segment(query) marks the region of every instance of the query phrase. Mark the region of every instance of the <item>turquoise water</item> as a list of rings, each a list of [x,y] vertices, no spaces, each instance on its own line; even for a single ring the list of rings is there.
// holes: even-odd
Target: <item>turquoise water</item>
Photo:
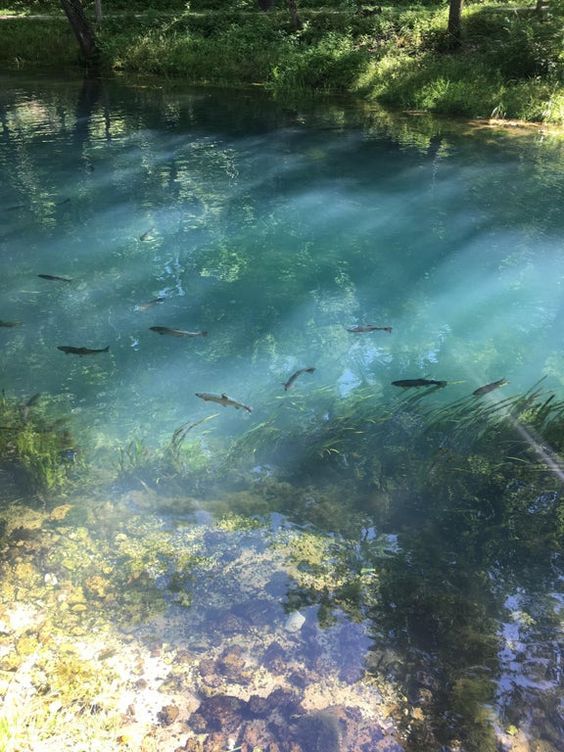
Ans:
[[[395,380],[424,378],[448,381],[446,388],[425,392],[421,402],[430,410],[467,399],[476,388],[505,377],[509,383],[482,399],[486,406],[524,393],[540,380],[546,393],[564,397],[564,215],[562,142],[543,133],[511,134],[418,118],[395,117],[348,103],[287,104],[246,92],[166,90],[148,82],[70,82],[7,76],[0,89],[0,319],[23,324],[0,330],[1,387],[22,402],[40,391],[54,414],[66,415],[84,460],[117,473],[121,448],[136,438],[149,450],[163,445],[181,424],[202,422],[192,430],[201,464],[249,450],[251,484],[212,468],[205,483],[184,489],[254,520],[260,531],[230,538],[208,531],[199,554],[243,548],[260,558],[281,529],[308,530],[328,542],[345,541],[335,560],[358,572],[359,581],[331,596],[287,574],[269,587],[267,597],[285,601],[272,613],[257,582],[245,596],[255,603],[252,626],[276,623],[298,609],[307,615],[310,632],[292,660],[314,666],[315,643],[324,634],[341,682],[357,683],[363,666],[392,682],[423,715],[376,749],[433,750],[493,750],[479,729],[493,728],[504,750],[528,738],[551,752],[558,738],[557,559],[545,530],[559,502],[561,475],[548,473],[528,488],[516,464],[513,479],[463,487],[474,470],[463,436],[445,433],[437,449],[411,443],[421,421],[401,412],[413,393],[390,385]],[[219,613],[244,596],[204,568],[195,580],[181,581],[192,595],[179,605],[177,582],[166,622],[141,624],[139,638],[210,647]],[[184,547],[183,524],[208,525],[216,510],[191,501],[184,511],[138,493],[159,491],[160,475],[134,468],[112,491],[119,522],[123,504],[173,533],[171,546]],[[526,513],[542,543],[526,546],[520,518],[500,508],[499,495],[507,491],[514,505],[526,487]],[[297,448],[322,439],[330,437],[316,456],[339,455],[336,466],[312,467]],[[251,413],[201,401],[195,392],[223,393],[253,408]],[[361,434],[387,411],[392,415],[388,431],[363,444]],[[439,452],[451,453],[446,464],[459,475],[434,487]],[[340,422],[359,436],[356,452],[330,432]],[[153,325],[207,333],[205,337],[158,336]],[[59,351],[60,345],[110,350],[84,358]],[[344,406],[357,397],[369,406],[356,423]],[[286,393],[282,386],[296,369],[315,367]],[[466,692],[483,707],[484,717],[468,719]],[[382,595],[374,599],[366,580],[377,567]],[[393,330],[351,334],[346,328],[369,323]],[[94,539],[106,540],[95,515],[84,524]],[[558,447],[538,438],[535,452],[552,452],[558,465]],[[172,589],[171,571],[157,569],[156,581]],[[422,497],[410,482],[429,477]],[[283,465],[283,483],[276,485],[276,459]],[[41,279],[38,274],[63,276],[72,282]],[[224,629],[231,640],[241,625]],[[247,448],[263,430],[260,446]]]
[[[401,141],[353,111],[286,108],[246,95],[231,98],[209,93],[169,94],[154,88],[72,87],[27,81],[3,86],[1,289],[3,319],[24,321],[22,328],[2,331],[4,384],[21,396],[45,390],[65,396],[69,408],[108,435],[126,436],[134,430],[149,438],[170,432],[182,421],[207,414],[194,392],[224,392],[262,411],[281,395],[280,386],[297,367],[316,366],[316,375],[302,377],[295,388],[304,392],[326,385],[343,393],[367,383],[393,400],[398,397],[391,380],[424,377],[454,382],[439,398],[452,400],[502,376],[511,381],[503,395],[521,392],[546,375],[548,388],[563,387],[562,287],[563,283],[561,150],[536,135],[519,138],[449,134],[400,134]],[[155,325],[210,332],[206,340],[161,337],[148,330]],[[110,354],[81,359],[57,351],[57,345],[110,347]],[[361,322],[393,327],[393,333],[349,334],[344,328]],[[165,303],[143,312],[134,308],[156,297],[166,297]],[[72,277],[72,284],[43,281],[40,273]]]

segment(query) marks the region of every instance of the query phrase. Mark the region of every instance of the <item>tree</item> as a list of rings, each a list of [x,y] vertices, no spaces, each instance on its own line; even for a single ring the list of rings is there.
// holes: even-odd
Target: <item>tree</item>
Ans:
[[[461,19],[463,0],[449,0],[448,34],[451,36],[451,40],[454,46],[458,46],[460,44],[461,34]]]
[[[295,0],[287,0],[287,2],[290,13],[292,23],[292,27],[295,31],[302,28],[302,23],[300,18],[298,12]]]
[[[303,25],[298,13],[296,2],[296,0],[287,0],[287,3],[291,18],[291,23],[293,30],[301,29]],[[257,0],[260,10],[267,12],[275,6],[276,0]]]
[[[79,44],[85,60],[88,66],[93,68],[97,67],[98,59],[98,50],[94,33],[86,17],[81,0],[61,0],[61,4]]]

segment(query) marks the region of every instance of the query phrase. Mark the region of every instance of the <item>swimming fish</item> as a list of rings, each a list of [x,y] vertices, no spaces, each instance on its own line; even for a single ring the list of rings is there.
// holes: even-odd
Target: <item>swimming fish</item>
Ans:
[[[148,310],[152,308],[158,304],[163,303],[166,299],[163,297],[157,297],[145,303],[136,305],[135,310],[143,311]]]
[[[312,374],[316,371],[315,367],[309,367],[303,368],[298,370],[290,376],[287,382],[283,383],[284,388],[287,392],[293,385],[296,380],[301,374],[306,373]]]
[[[392,327],[388,326],[382,327],[371,324],[366,324],[364,325],[358,325],[347,327],[347,331],[355,333],[362,333],[376,331],[385,331],[392,334]]]
[[[76,354],[80,356],[93,355],[93,354],[109,352],[109,345],[105,348],[101,349],[92,349],[83,347],[63,346],[59,346],[56,348],[60,350],[67,354]]]
[[[507,379],[503,378],[483,386],[475,390],[473,393],[474,396],[481,396],[490,392],[504,385],[509,383]]]
[[[139,237],[140,242],[141,241],[143,241],[147,240],[154,229],[154,227],[151,227]]]
[[[42,396],[41,393],[36,393],[26,401],[25,404],[26,407],[30,407],[36,404]]]
[[[251,407],[230,398],[225,394],[217,395],[206,393],[195,393],[196,396],[205,401],[210,401],[221,405],[224,407],[231,406],[238,410],[243,409],[250,413],[253,411]]]
[[[430,380],[422,378],[414,379],[399,380],[391,382],[394,386],[405,388],[416,387],[434,386],[441,387],[445,387],[448,382],[444,381]]]
[[[9,328],[11,328],[19,326],[23,323],[19,321],[8,321],[0,320],[0,327]]]
[[[167,335],[179,337],[194,337],[201,336],[205,337],[209,335],[207,331],[201,331],[193,332],[184,330],[174,329],[162,326],[154,326],[149,328],[150,330],[155,332],[161,335]]]
[[[29,409],[37,403],[41,397],[41,393],[36,393],[25,402],[21,407],[21,412],[23,420],[27,421],[29,414]]]
[[[63,281],[68,283],[73,281],[71,279],[55,275],[43,274],[38,274],[37,276],[44,279],[52,281]]]

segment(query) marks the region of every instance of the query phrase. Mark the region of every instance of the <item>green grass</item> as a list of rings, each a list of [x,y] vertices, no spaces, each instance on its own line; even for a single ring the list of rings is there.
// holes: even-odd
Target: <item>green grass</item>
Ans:
[[[463,48],[452,52],[446,32],[447,10],[443,5],[385,7],[381,13],[365,17],[343,1],[338,9],[302,9],[304,29],[293,34],[285,9],[269,13],[251,12],[245,3],[214,4],[211,11],[201,1],[202,12],[184,12],[173,1],[151,4],[152,12],[140,16],[108,16],[98,33],[105,69],[181,77],[190,82],[243,86],[259,84],[282,96],[291,93],[353,94],[397,108],[420,110],[467,117],[502,117],[564,124],[564,47],[562,41],[564,6],[557,2],[543,21],[530,11],[476,4],[465,8]],[[48,20],[10,19],[2,21],[3,44],[0,48],[0,62],[9,65],[71,66],[78,62],[77,46],[64,18]],[[117,0],[104,6],[112,10],[124,10]],[[160,11],[177,7],[177,15],[161,16]]]

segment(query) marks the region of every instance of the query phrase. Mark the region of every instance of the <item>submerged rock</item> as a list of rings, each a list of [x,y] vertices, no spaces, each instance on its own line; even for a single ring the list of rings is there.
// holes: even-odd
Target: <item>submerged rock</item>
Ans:
[[[250,599],[232,607],[232,611],[235,615],[253,626],[259,627],[265,625],[272,625],[279,617],[279,606],[271,600],[267,599]]]
[[[287,632],[294,633],[300,631],[304,624],[306,620],[304,616],[298,611],[293,611],[288,617],[285,623],[284,627]]]
[[[52,510],[49,516],[50,520],[55,521],[60,521],[64,519],[67,515],[73,508],[73,505],[68,504],[64,504],[56,507]]]
[[[287,670],[288,664],[288,657],[287,653],[281,645],[276,642],[272,642],[268,647],[263,656],[262,660],[262,664],[270,671],[277,674],[282,674]]]
[[[238,729],[245,714],[247,703],[234,696],[226,695],[217,695],[203,700],[198,708],[190,717],[187,725],[196,733],[209,733],[217,731],[232,733]]]
[[[320,711],[302,717],[297,724],[297,737],[302,749],[312,752],[338,752],[341,748],[341,735],[338,721],[334,714],[326,711]]]
[[[237,647],[226,649],[217,662],[217,670],[230,682],[242,684],[247,684],[252,680],[253,672],[246,664],[242,649]]]
[[[157,715],[157,718],[160,724],[164,726],[170,725],[176,721],[180,713],[179,708],[174,705],[167,705],[162,708]]]

